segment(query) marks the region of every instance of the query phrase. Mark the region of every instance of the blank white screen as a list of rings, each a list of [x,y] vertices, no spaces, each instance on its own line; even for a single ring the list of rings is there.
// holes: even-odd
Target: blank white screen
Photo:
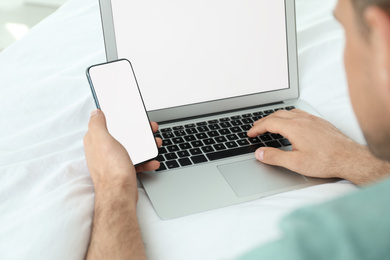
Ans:
[[[120,61],[94,66],[89,69],[89,73],[92,84],[101,109],[105,114],[107,123],[107,127],[111,135],[125,147],[131,158],[134,165],[150,160],[158,155],[157,147],[138,87],[130,65],[127,61],[122,60]]]
[[[129,59],[134,66],[147,109],[154,110],[190,104],[288,88],[288,65],[284,0],[136,0],[112,0],[112,7],[117,45],[118,57]]]

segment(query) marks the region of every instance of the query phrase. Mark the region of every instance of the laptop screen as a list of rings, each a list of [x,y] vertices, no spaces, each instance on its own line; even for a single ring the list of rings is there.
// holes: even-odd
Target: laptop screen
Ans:
[[[146,0],[139,1],[130,0],[112,0],[111,3],[118,58],[126,58],[131,61],[148,111],[156,110],[236,97],[289,88],[288,62],[285,1],[281,0]]]

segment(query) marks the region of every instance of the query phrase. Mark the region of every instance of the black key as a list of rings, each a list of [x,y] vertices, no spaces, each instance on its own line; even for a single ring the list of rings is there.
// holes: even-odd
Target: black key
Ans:
[[[185,128],[182,126],[177,126],[173,127],[173,130],[182,130]]]
[[[168,161],[165,163],[168,169],[172,169],[175,168],[180,167],[176,160],[171,160],[173,161]]]
[[[185,136],[184,139],[188,142],[195,141],[196,139],[197,138],[193,135],[187,135],[189,136]]]
[[[189,150],[192,156],[193,155],[197,155],[202,154],[202,152],[199,148],[196,148]]]
[[[215,124],[219,122],[218,120],[211,120],[207,122],[210,124]]]
[[[242,128],[241,129],[244,131],[248,131],[253,127],[250,125],[244,125],[240,127]]]
[[[239,120],[234,120],[236,121],[231,121],[231,124],[234,126],[238,126],[244,124]]]
[[[296,108],[293,106],[289,106],[284,108],[287,110],[292,110]]]
[[[284,110],[284,108],[278,108],[274,109],[275,112],[280,110]]]
[[[228,128],[232,126],[229,122],[223,122],[219,124],[221,125],[220,126],[223,128]]]
[[[216,137],[220,135],[219,132],[215,131],[211,131],[206,134],[210,137]]]
[[[290,141],[287,139],[285,138],[278,141],[284,146],[288,146],[291,145]]]
[[[270,134],[273,139],[281,139],[284,137],[282,135],[278,134]]]
[[[266,143],[264,144],[268,147],[271,147],[278,148],[283,146],[277,141],[275,140],[273,141],[264,142]]]
[[[248,114],[243,114],[242,117],[245,118],[251,118],[252,116],[252,114],[250,113],[246,113]]]
[[[164,163],[160,163],[160,165],[159,169],[155,170],[158,171],[162,171],[167,169]]]
[[[211,124],[213,125],[209,125],[209,129],[212,130],[217,130],[221,128],[218,124]]]
[[[221,150],[225,150],[226,148],[224,144],[217,144],[213,146],[215,150],[220,151]]]
[[[177,154],[180,158],[189,157],[190,155],[188,151],[180,151],[178,152],[177,153]]]
[[[265,113],[261,112],[256,112],[252,114],[255,116],[261,116]]]
[[[166,132],[162,134],[163,138],[167,139],[171,138],[175,137],[174,136],[173,132]]]
[[[264,134],[259,137],[263,142],[264,142],[273,140],[271,136],[267,134]]]
[[[253,145],[236,148],[226,150],[222,151],[215,152],[207,154],[206,155],[207,158],[211,161],[220,159],[244,154],[256,152],[257,148],[264,146],[264,145],[260,143],[260,144]]]
[[[186,132],[183,130],[179,130],[174,132],[175,136],[182,136],[186,135]]]
[[[248,138],[249,142],[252,144],[261,143],[260,139],[259,139],[256,137],[252,138]]]
[[[231,120],[228,118],[222,118],[218,120],[221,122],[226,122]]]
[[[194,148],[204,146],[202,142],[200,141],[193,141],[195,142],[191,142],[191,144]]]
[[[239,116],[232,116],[231,119],[233,120],[237,120],[241,118],[241,116],[237,115]]]
[[[204,139],[210,137],[205,133],[201,133],[194,135],[199,139]]]
[[[207,153],[215,151],[212,146],[204,146],[206,147],[202,147],[202,151],[205,153]]]
[[[193,147],[188,143],[183,143],[178,146],[183,150],[189,149]]]
[[[250,124],[254,122],[251,118],[245,118],[241,120],[243,124],[247,124],[246,125]]]
[[[173,144],[171,140],[169,139],[164,139],[162,145],[164,146],[168,146]]]
[[[188,124],[183,127],[188,128],[193,128],[197,126],[194,124]]]
[[[229,142],[226,142],[225,144],[227,148],[233,148],[238,147],[237,143],[233,141]]]
[[[195,156],[191,157],[191,160],[196,164],[200,163],[207,162],[207,158],[203,155],[197,155],[199,156]]]
[[[171,132],[173,130],[170,128],[162,128],[164,129],[160,129],[161,133]]]
[[[247,138],[248,138],[248,136],[246,132],[240,132],[242,133],[237,133],[238,137],[242,139]]]
[[[201,126],[197,127],[197,130],[200,132],[205,132],[209,131],[209,128],[206,126]]]
[[[262,118],[264,116],[255,116],[252,118],[255,122],[256,121]]]
[[[165,159],[163,155],[159,155],[156,159],[157,161],[161,162],[165,161]]]
[[[231,133],[229,129],[222,129],[217,131],[222,135],[232,134]]]
[[[222,143],[227,141],[227,139],[223,136],[218,136],[220,137],[216,137],[215,139],[217,143]]]
[[[236,126],[231,128],[230,127],[230,131],[234,133],[242,132],[242,129],[240,127]]]
[[[195,134],[199,132],[194,128],[188,128],[190,129],[186,129],[186,133],[189,134]]]
[[[199,122],[195,124],[198,126],[203,126],[207,125],[207,122]]]
[[[190,159],[186,158],[183,158],[178,160],[181,166],[185,166],[192,165],[192,161],[191,163]]]
[[[239,139],[237,135],[233,134],[229,134],[231,135],[227,135],[226,138],[230,141]]]
[[[158,147],[159,154],[163,154],[167,153],[167,152],[166,148],[162,147],[160,147],[159,149]]]
[[[185,142],[183,138],[181,137],[175,137],[177,138],[173,138],[172,141],[176,144],[182,143]]]
[[[264,114],[268,115],[273,113],[274,111],[275,110],[272,109],[264,111]]]
[[[168,146],[167,149],[169,152],[175,152],[179,151],[179,147],[176,145],[171,145],[173,146]]]
[[[245,139],[240,139],[242,140],[238,140],[237,142],[240,146],[244,146],[249,145],[249,142]]]
[[[174,153],[167,153],[169,154],[165,154],[164,156],[166,160],[173,160],[178,158],[176,154]]]
[[[153,135],[157,138],[161,138],[162,140],[162,137],[160,133],[156,133]]]
[[[215,144],[215,141],[211,138],[207,139],[204,139],[203,142],[205,145],[210,145]]]

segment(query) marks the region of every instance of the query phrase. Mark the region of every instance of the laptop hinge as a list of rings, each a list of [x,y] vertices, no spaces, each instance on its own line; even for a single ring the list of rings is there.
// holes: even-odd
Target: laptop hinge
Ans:
[[[259,108],[268,106],[277,105],[283,104],[283,102],[273,102],[275,103],[262,104],[264,105],[251,106],[237,109],[227,110],[220,112],[211,113],[194,116],[181,118],[176,119],[157,122],[159,125],[175,123],[175,122],[179,122],[183,121],[192,120],[200,118],[213,116],[225,114],[239,111],[251,109]]]

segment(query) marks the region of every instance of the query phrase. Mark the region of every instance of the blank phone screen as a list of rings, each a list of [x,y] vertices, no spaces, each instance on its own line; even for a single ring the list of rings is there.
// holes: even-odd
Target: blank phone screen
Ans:
[[[103,111],[106,117],[107,125],[108,130],[113,137],[123,145],[129,154],[134,165],[142,163],[154,158],[158,155],[158,151],[154,137],[141,95],[139,89],[132,66],[128,60],[120,60],[93,66],[88,69],[87,73],[95,100],[97,107]]]

